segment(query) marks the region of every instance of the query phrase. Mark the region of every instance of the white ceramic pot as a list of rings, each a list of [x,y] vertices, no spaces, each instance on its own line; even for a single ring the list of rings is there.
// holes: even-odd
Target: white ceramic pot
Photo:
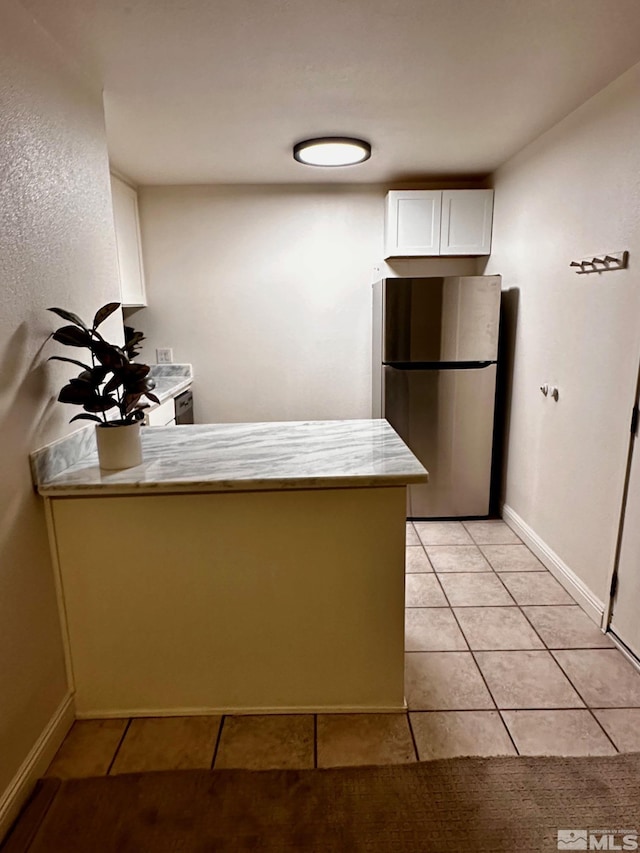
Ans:
[[[102,469],[111,470],[129,468],[141,464],[142,456],[140,422],[116,426],[96,425],[96,439],[98,452],[99,464]]]

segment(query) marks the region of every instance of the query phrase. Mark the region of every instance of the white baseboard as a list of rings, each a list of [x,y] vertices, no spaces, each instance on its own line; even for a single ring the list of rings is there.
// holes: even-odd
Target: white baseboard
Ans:
[[[621,652],[634,668],[640,672],[640,658],[637,657],[634,652],[630,650],[622,640],[616,635],[614,631],[610,631],[608,635]]]
[[[25,759],[9,786],[0,796],[0,843],[8,831],[31,792],[36,781],[46,770],[75,719],[73,696],[69,692],[63,700]]]
[[[512,508],[505,504],[502,508],[502,516],[504,520],[562,585],[596,624],[601,628],[604,610],[604,605],[572,570],[535,532]]]

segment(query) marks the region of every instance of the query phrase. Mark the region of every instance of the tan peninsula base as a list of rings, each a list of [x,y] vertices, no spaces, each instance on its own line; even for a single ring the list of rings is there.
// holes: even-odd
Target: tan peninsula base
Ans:
[[[357,711],[389,711],[403,709],[405,486],[392,487],[47,498],[48,517],[59,581],[59,593],[78,717],[181,714],[210,712]]]

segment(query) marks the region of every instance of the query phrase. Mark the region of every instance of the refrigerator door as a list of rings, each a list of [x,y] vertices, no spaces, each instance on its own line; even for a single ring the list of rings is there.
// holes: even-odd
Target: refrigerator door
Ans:
[[[384,416],[430,473],[428,484],[408,487],[408,518],[438,518],[468,516],[487,516],[489,511],[495,390],[496,380],[496,364],[481,368],[461,369],[400,369],[384,366]]]
[[[439,278],[389,278],[380,283],[382,308],[382,362],[386,364],[493,361],[497,359],[499,313],[501,291],[500,276],[466,276]],[[374,287],[374,306],[376,302],[376,292]]]

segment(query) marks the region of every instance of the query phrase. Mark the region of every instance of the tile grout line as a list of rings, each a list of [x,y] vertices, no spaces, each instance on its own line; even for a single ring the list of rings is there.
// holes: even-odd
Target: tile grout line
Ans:
[[[213,770],[215,766],[215,762],[218,754],[220,741],[222,736],[222,732],[226,719],[228,715],[224,714],[221,717],[213,752],[212,758],[211,760],[210,769]]]
[[[114,754],[106,772],[104,776],[109,776],[120,750],[126,736],[128,732],[132,722],[132,718],[128,718],[127,723],[116,747]]]
[[[482,648],[472,649],[469,647],[466,649],[417,649],[405,650],[405,654],[449,654],[458,653],[466,651],[498,653],[532,652],[579,651],[595,651],[610,650],[599,647],[566,647],[549,649],[537,647],[501,648]],[[419,609],[448,610],[453,608],[442,607],[438,608],[405,608],[408,609]],[[627,706],[630,707],[640,707],[640,706]],[[466,642],[466,634],[464,638]]]
[[[407,707],[406,716],[413,745],[416,762],[420,762],[420,758],[416,740],[411,719],[411,716],[408,708]]]
[[[440,580],[437,574],[435,574],[436,580],[438,587],[441,591],[446,602],[447,608],[453,613],[451,604],[445,590],[443,585]],[[463,633],[463,639],[467,645],[467,649],[469,649],[468,642],[467,644],[466,637]],[[406,605],[405,608],[406,611]],[[455,620],[455,614],[454,617]],[[456,622],[457,625],[457,619]]]
[[[474,608],[497,609],[503,609],[509,607],[521,607],[516,602],[512,602],[500,605],[490,604],[456,604],[452,606],[458,609]],[[404,605],[408,609],[443,609],[450,605],[426,605]],[[556,604],[534,605],[525,604],[526,607],[532,606],[539,607],[567,607],[575,606],[579,607],[579,605]],[[586,647],[591,648],[611,649],[613,647],[607,646]],[[456,573],[459,574],[471,574],[476,575],[481,573]],[[411,576],[419,573],[410,573],[409,576]],[[431,573],[422,573],[429,575]]]
[[[411,709],[411,713],[420,714],[453,713],[480,712],[486,712],[491,713],[494,711],[511,711],[515,712],[524,711],[530,712],[537,711],[562,711],[567,710],[574,711],[578,710],[583,711],[587,709],[582,706],[575,706],[571,707],[563,706],[552,706],[544,708],[536,707],[522,707],[486,708],[474,707],[439,708],[425,709]],[[635,708],[631,709],[627,707],[614,709],[608,708],[596,708],[596,710],[640,710]]]
[[[574,607],[584,613],[579,604],[519,604],[454,604],[455,610],[465,610],[470,608],[477,610],[503,610],[508,607],[521,609],[525,607]],[[405,610],[441,610],[450,605],[447,604],[407,604]],[[608,649],[611,651],[615,651],[615,646],[608,643],[602,646],[549,646],[557,651],[576,648],[587,649]],[[525,612],[523,610],[523,615],[531,625],[535,632],[539,633]],[[468,575],[479,574],[478,572],[459,572],[456,574],[466,574]],[[422,572],[422,574],[429,574],[429,572]],[[606,637],[606,633],[601,636]]]
[[[521,754],[517,745],[514,737],[503,715],[503,709],[498,709],[498,713],[501,721],[515,750],[517,756],[522,755]]]
[[[476,603],[470,604],[456,604],[452,606],[460,609],[469,608],[480,608],[501,609],[507,607],[580,607],[576,604],[557,603],[555,604],[531,604],[519,605],[514,599],[512,602],[504,604],[480,604]],[[413,609],[442,609],[449,605],[423,605],[405,605],[406,608]],[[454,573],[448,571],[445,575],[461,574],[477,576],[482,575],[495,574],[488,572],[460,572]],[[436,573],[425,572],[423,573],[407,573],[406,577],[411,577],[423,574],[429,576]],[[605,646],[591,647],[589,648],[613,648],[606,644]],[[580,608],[581,612],[585,612]]]

